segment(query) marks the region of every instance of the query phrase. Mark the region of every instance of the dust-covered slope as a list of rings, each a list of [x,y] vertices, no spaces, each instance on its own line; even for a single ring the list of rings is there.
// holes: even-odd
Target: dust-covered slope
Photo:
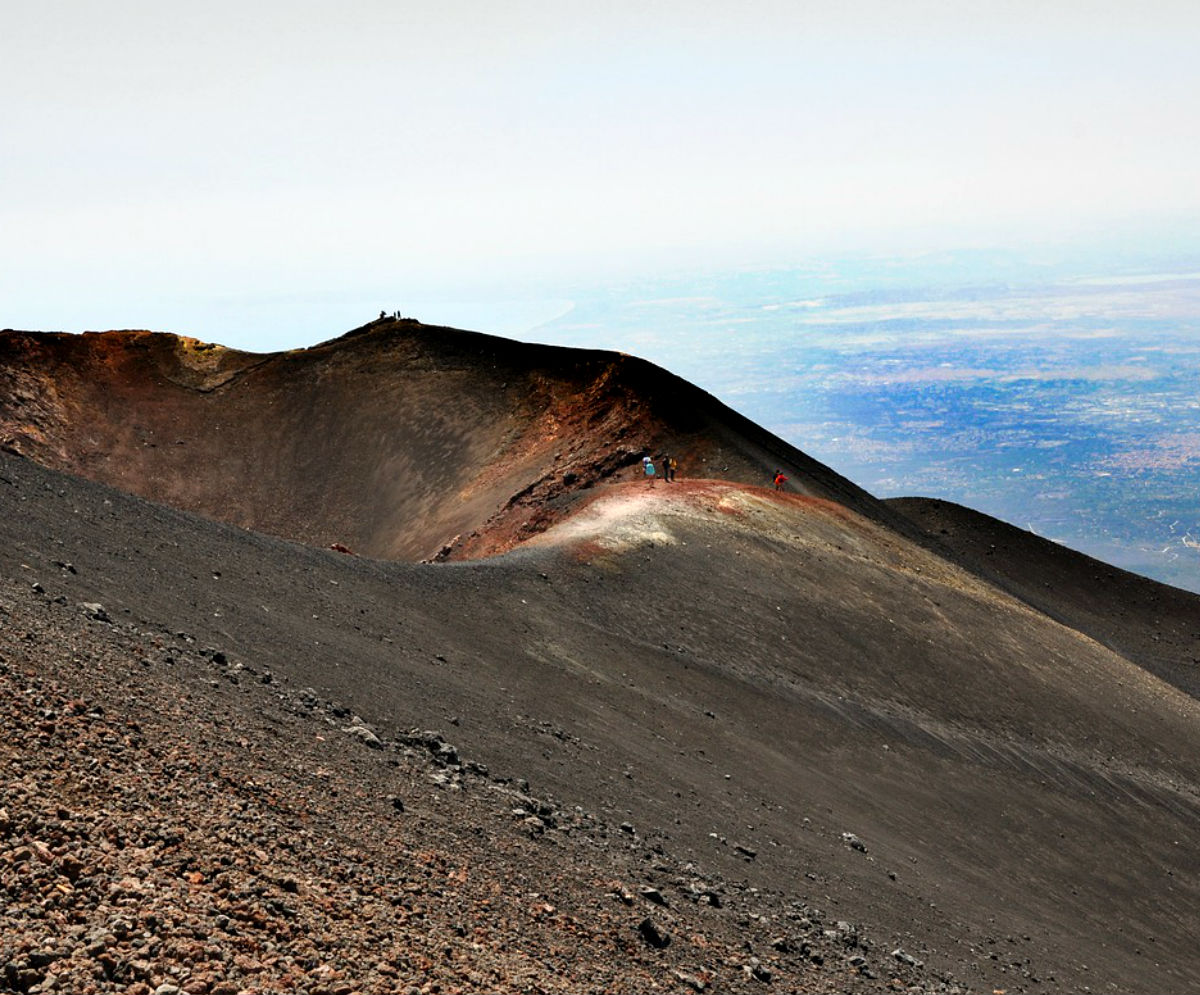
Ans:
[[[587,487],[637,474],[641,455],[672,454],[682,476],[716,477],[760,484],[782,467],[800,492],[835,498],[874,515],[891,515],[864,492],[679,378],[643,361],[619,354],[527,345],[491,336],[386,319],[314,348],[258,356],[165,334],[126,331],[89,335],[0,332],[0,445],[44,463],[222,521],[323,547],[335,543],[368,555],[411,560],[484,555],[506,549],[560,518]]]
[[[891,499],[886,503],[919,525],[940,549],[947,551],[958,563],[1055,619],[1103,643],[1195,697],[1200,697],[1200,619],[1195,595],[1120,569],[968,508],[948,502],[922,498]]]
[[[435,968],[395,954],[402,923],[371,897],[375,942],[322,920],[346,981],[361,988],[485,979],[478,987],[547,987],[567,990],[772,986],[780,990],[1191,991],[1200,966],[1194,942],[1200,885],[1188,843],[1200,800],[1200,705],[1111,651],[843,505],[722,482],[597,487],[570,518],[525,545],[488,561],[422,566],[370,561],[292,545],[156,507],[10,457],[0,463],[0,569],[7,581],[4,657],[11,674],[35,675],[58,659],[53,679],[103,697],[113,714],[162,712],[169,730],[194,728],[228,782],[260,787],[248,809],[324,826],[332,816],[324,786],[336,786],[355,815],[327,837],[356,855],[344,887],[391,881],[427,912],[420,928],[446,937],[446,960]],[[259,872],[262,894],[311,916],[333,885],[328,863],[253,843],[277,871]],[[201,832],[175,843],[171,854],[196,852],[197,889],[217,886]],[[253,970],[235,959],[205,970],[246,986],[288,965]],[[30,921],[85,962],[86,947],[64,924]],[[87,637],[126,640],[102,668],[84,653]],[[78,899],[87,922],[116,915],[115,897]],[[423,770],[406,751],[431,740],[445,764]],[[191,914],[218,944],[231,942],[204,903]],[[455,747],[452,760],[436,742],[408,730],[437,728]],[[145,760],[130,743],[123,762],[154,769],[167,747]],[[455,877],[421,873],[420,860],[446,860]],[[353,729],[359,718],[385,749],[370,749]],[[170,793],[153,802],[164,811],[187,814]],[[238,921],[242,938],[267,936],[253,921]],[[519,943],[513,938],[526,918],[539,924]],[[46,770],[45,791],[71,778]],[[25,772],[54,758],[27,754]],[[405,800],[401,819],[387,796]]]

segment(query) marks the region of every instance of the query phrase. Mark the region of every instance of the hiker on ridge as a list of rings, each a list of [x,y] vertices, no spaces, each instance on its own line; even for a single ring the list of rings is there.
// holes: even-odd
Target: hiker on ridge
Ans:
[[[783,474],[782,470],[776,469],[773,480],[774,488],[777,492],[783,490],[783,487],[789,478]]]

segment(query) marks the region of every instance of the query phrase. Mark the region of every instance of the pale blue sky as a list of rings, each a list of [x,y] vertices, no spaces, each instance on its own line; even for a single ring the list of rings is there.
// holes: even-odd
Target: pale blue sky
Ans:
[[[270,349],[336,334],[381,307],[409,309],[438,322],[437,301],[476,301],[486,331],[486,303],[554,297],[571,279],[629,269],[791,261],[836,251],[915,251],[921,248],[1093,237],[1131,225],[1151,240],[1158,223],[1200,218],[1200,4],[1189,2],[796,2],[468,2],[215,0],[202,4],[98,0],[8,0],[0,33],[0,247],[0,326],[49,329],[149,327]]]

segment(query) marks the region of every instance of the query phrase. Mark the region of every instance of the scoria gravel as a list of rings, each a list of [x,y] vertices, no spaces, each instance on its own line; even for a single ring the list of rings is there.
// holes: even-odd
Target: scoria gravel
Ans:
[[[610,826],[565,800],[543,797],[521,779],[463,758],[441,732],[419,730],[387,742],[345,708],[195,643],[187,634],[148,629],[110,616],[101,604],[54,599],[26,576],[0,586],[0,759],[0,894],[5,922],[0,944],[0,990],[14,992],[228,995],[271,992],[354,993],[498,991],[794,991],[959,990],[946,978],[930,976],[916,959],[873,943],[850,923],[832,921],[820,911],[675,861],[662,843],[630,826]]]

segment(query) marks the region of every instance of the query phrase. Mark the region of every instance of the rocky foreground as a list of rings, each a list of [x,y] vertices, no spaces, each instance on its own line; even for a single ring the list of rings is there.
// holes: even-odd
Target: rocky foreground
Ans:
[[[959,991],[950,979],[931,976],[914,956],[862,935],[852,922],[674,859],[668,849],[635,824],[609,825],[565,800],[547,798],[512,772],[490,770],[459,755],[445,734],[421,731],[386,742],[347,709],[202,645],[190,636],[112,618],[101,603],[73,603],[27,572],[0,587],[0,764],[0,888],[5,924],[0,945],[0,990],[18,992],[232,995],[242,992],[361,993],[487,991]]]

